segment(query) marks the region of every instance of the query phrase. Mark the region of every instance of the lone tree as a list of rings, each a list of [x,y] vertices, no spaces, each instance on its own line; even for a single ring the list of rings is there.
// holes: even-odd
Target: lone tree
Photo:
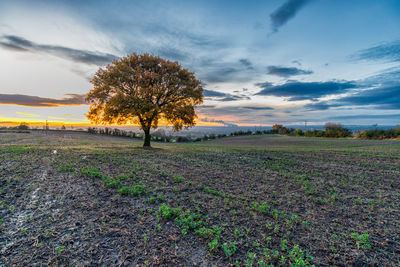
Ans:
[[[172,124],[175,131],[195,125],[195,106],[203,103],[203,90],[200,80],[196,79],[194,73],[183,68],[178,62],[174,62],[148,54],[139,55],[134,53],[107,66],[99,69],[91,81],[94,87],[88,94],[86,99],[90,104],[90,108],[86,117],[91,121],[98,124],[125,124],[129,122],[139,124],[145,135],[143,147],[150,147],[150,128],[156,129],[160,119]]]

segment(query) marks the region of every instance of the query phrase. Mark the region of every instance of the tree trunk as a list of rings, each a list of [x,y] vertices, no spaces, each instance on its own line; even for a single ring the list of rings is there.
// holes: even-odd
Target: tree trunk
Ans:
[[[144,141],[143,147],[151,147],[150,142],[151,140],[150,129],[144,129],[145,136]]]

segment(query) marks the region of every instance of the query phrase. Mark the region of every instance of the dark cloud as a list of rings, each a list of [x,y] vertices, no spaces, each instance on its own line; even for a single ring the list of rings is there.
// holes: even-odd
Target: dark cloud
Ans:
[[[44,53],[81,63],[97,65],[105,65],[111,63],[113,60],[118,58],[117,56],[110,54],[105,53],[74,49],[62,46],[37,44],[21,37],[10,35],[5,35],[0,38],[0,47],[11,50],[23,52]]]
[[[0,104],[6,104],[26,106],[35,107],[47,107],[70,106],[83,105],[87,104],[85,101],[86,94],[66,94],[68,97],[60,99],[49,98],[45,98],[36,96],[23,95],[19,94],[0,94]]]
[[[205,114],[208,116],[229,116],[233,115],[241,117],[250,118],[256,116],[272,116],[270,111],[274,109],[272,107],[262,106],[225,106],[221,107],[215,106],[213,107],[205,108],[200,111],[201,114]],[[265,112],[268,111],[268,113]]]
[[[223,97],[227,95],[224,93],[219,92],[211,90],[204,89],[203,91],[203,95],[206,97]]]
[[[392,86],[386,86],[360,91],[352,95],[342,98],[336,100],[337,103],[343,105],[360,105],[358,106],[367,105],[374,105],[380,109],[400,109],[400,83]]]
[[[163,47],[157,50],[159,56],[166,58],[171,60],[184,61],[189,58],[188,54],[185,53],[178,49],[173,48],[169,47]]]
[[[305,70],[299,69],[295,67],[291,67],[273,66],[268,66],[268,74],[284,77],[288,77],[298,75],[308,75],[313,73],[313,71],[309,70]]]
[[[250,97],[242,94],[243,95],[236,95],[210,90],[205,89],[203,92],[203,93],[206,98],[207,99],[217,101],[225,102],[229,101],[248,100],[250,99]]]
[[[277,32],[280,27],[284,25],[297,14],[297,12],[307,4],[311,2],[313,0],[288,0],[271,14],[270,17],[272,23],[273,31]]]
[[[321,97],[334,94],[344,93],[350,89],[358,87],[355,83],[346,81],[344,82],[330,81],[332,82],[307,82],[289,81],[284,84],[274,86],[267,82],[255,84],[255,85],[264,89],[259,92],[255,95],[268,95],[282,97],[287,97],[288,101],[311,100],[315,100]]]
[[[328,110],[329,108],[338,106],[340,105],[329,104],[326,102],[319,102],[317,103],[311,103],[304,106],[306,109],[311,110]]]
[[[255,68],[251,65],[253,64],[247,59],[240,59],[239,62],[243,65],[249,70],[253,70]]]
[[[360,115],[356,115],[340,116],[336,116],[330,117],[327,119],[332,120],[345,120],[352,119],[350,120],[365,119],[394,119],[398,121],[400,121],[400,114],[382,114],[372,115],[366,114],[362,114]]]
[[[396,42],[387,43],[379,45],[366,49],[362,50],[358,52],[354,55],[352,57],[356,59],[365,60],[385,60],[395,62],[399,62],[400,60],[400,41],[394,41]]]
[[[235,79],[234,75],[241,71],[240,69],[232,67],[220,67],[222,68],[217,67],[213,67],[209,66],[209,68],[210,68],[208,72],[200,76],[201,79],[207,81],[205,82],[213,83],[230,81],[234,79]]]
[[[272,110],[275,108],[264,106],[242,106],[243,109],[256,110]]]

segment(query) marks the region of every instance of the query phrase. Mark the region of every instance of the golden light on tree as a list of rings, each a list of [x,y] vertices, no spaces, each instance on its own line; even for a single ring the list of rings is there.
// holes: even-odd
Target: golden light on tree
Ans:
[[[172,125],[175,131],[195,125],[195,106],[203,103],[203,90],[200,80],[196,79],[194,73],[183,68],[178,62],[174,62],[155,56],[147,54],[140,55],[132,54],[98,70],[91,82],[94,88],[89,92],[86,99],[90,104],[90,108],[86,117],[92,122],[99,124],[119,124],[134,123],[140,125],[145,135],[144,146],[149,148],[151,139],[150,128],[156,129],[161,118]]]

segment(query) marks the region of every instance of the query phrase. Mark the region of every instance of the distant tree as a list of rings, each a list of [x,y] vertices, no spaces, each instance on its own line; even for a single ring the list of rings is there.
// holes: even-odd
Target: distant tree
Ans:
[[[17,129],[20,130],[28,130],[29,128],[29,126],[27,124],[23,123],[21,123],[18,127],[17,125]]]
[[[61,128],[61,130],[66,130],[66,126],[64,125],[62,125]]]
[[[349,129],[345,128],[340,124],[334,123],[326,123],[324,127],[325,131],[325,136],[328,137],[347,137],[352,135],[351,131]]]
[[[110,123],[123,124],[130,122],[139,124],[145,135],[143,147],[150,147],[150,128],[157,129],[160,118],[173,125],[175,131],[195,125],[196,116],[194,107],[203,102],[203,90],[200,80],[196,79],[194,73],[182,68],[178,62],[172,62],[153,55],[145,54],[141,55],[133,54],[109,65],[104,69],[100,68],[95,75],[91,82],[94,87],[88,94],[86,99],[90,104],[90,110],[86,116],[91,121],[100,124],[106,124]]]

